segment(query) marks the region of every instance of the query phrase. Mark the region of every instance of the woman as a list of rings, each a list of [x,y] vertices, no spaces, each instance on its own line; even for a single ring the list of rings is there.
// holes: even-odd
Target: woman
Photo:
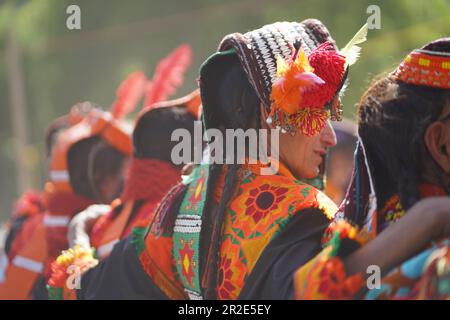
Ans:
[[[0,283],[4,281],[6,269],[9,261],[8,256],[16,256],[14,251],[23,246],[22,241],[27,241],[28,237],[22,235],[19,240],[15,237],[20,233],[25,222],[32,217],[43,214],[46,209],[46,190],[38,191],[31,190],[24,193],[20,197],[16,202],[11,216],[4,226],[6,231],[6,237],[4,245],[4,249],[0,253]],[[51,155],[58,135],[66,129],[80,122],[89,111],[90,107],[88,104],[82,103],[73,106],[68,114],[59,117],[52,121],[46,130],[45,141],[46,151],[45,156],[48,166],[51,160]],[[14,249],[12,248],[14,242]]]
[[[354,51],[351,44],[340,54],[325,27],[320,21],[310,19],[299,23],[275,23],[245,34],[233,34],[224,38],[217,52],[204,63],[200,72],[200,87],[203,105],[205,128],[223,132],[227,129],[257,129],[281,127],[279,155],[278,171],[271,175],[261,175],[264,164],[247,159],[243,165],[236,163],[227,165],[202,163],[195,168],[185,183],[175,186],[166,196],[147,228],[135,228],[131,237],[117,244],[109,257],[83,276],[79,290],[75,293],[67,287],[61,288],[60,295],[87,299],[158,298],[184,299],[287,298],[292,296],[292,275],[296,268],[312,257],[314,251],[309,244],[317,237],[317,230],[309,227],[316,221],[329,222],[337,208],[320,190],[301,180],[319,182],[327,150],[336,144],[336,137],[328,121],[329,113],[335,118],[340,118],[339,94],[346,78],[349,64],[354,63],[355,57],[344,53]],[[63,267],[80,260],[75,252],[67,252],[59,261]],[[362,41],[366,28],[362,30],[353,43]],[[272,154],[271,166],[276,161],[277,154]]]
[[[119,120],[99,109],[92,108],[83,120],[58,134],[57,138],[52,150],[50,169],[50,181],[45,185],[46,204],[45,213],[28,218],[12,241],[8,257],[9,263],[6,272],[6,280],[0,284],[0,299],[14,299],[45,298],[46,294],[45,286],[46,280],[50,273],[50,264],[58,255],[62,249],[67,247],[67,226],[70,219],[74,214],[97,202],[111,202],[121,191],[122,181],[128,157],[131,152],[131,143],[129,135]]]
[[[38,214],[42,214],[45,210],[45,191],[26,191],[17,201],[14,206],[14,210],[10,219],[6,224],[7,232],[7,236],[4,248],[7,255],[9,254],[13,240],[22,227],[23,223],[29,218]],[[46,154],[46,162],[50,163],[51,159],[51,155],[58,135],[66,129],[80,122],[87,113],[90,107],[85,104],[81,103],[73,106],[68,114],[59,117],[52,121],[50,125],[48,126],[45,137]],[[3,274],[4,270],[1,271]]]
[[[146,225],[156,206],[171,187],[180,181],[180,167],[174,164],[171,159],[171,151],[175,143],[170,141],[172,132],[179,128],[187,129],[192,134],[194,121],[198,116],[201,100],[198,90],[176,100],[166,101],[183,82],[184,73],[191,63],[192,53],[190,46],[183,43],[156,64],[154,75],[150,81],[142,70],[131,73],[122,83],[117,92],[118,97],[113,109],[126,111],[138,104],[145,94],[145,106],[134,123],[133,142],[133,154],[125,182],[123,193],[109,205],[93,205],[75,216],[70,223],[69,230],[69,243],[71,247],[76,246],[87,248],[95,247],[97,258],[103,259],[108,256],[115,243],[129,235],[133,227]]]
[[[76,245],[87,248],[95,247],[98,258],[103,259],[107,257],[115,244],[121,239],[126,238],[136,226],[144,227],[150,222],[152,214],[163,197],[169,190],[173,186],[180,182],[182,167],[173,164],[171,160],[171,152],[175,142],[171,142],[171,135],[174,130],[181,128],[187,129],[193,136],[195,120],[198,116],[198,111],[201,104],[199,92],[197,90],[180,99],[156,103],[143,110],[137,120],[133,134],[133,154],[124,185],[124,190],[119,199],[114,200],[112,210],[107,206],[107,211],[103,213],[99,205],[92,206],[75,216],[70,223],[69,232],[70,247]]]
[[[450,100],[448,68],[450,64],[450,38],[444,38],[432,42],[410,53],[394,72],[374,83],[363,96],[359,105],[358,116],[359,143],[356,152],[353,178],[341,211],[326,232],[324,241],[328,243],[323,251],[295,273],[296,297],[300,299],[355,298],[360,297],[370,289],[366,298],[410,299],[423,298],[448,298],[450,294],[448,289],[449,259],[448,242],[433,243],[449,237],[450,215],[449,185],[450,179]],[[384,277],[378,289],[367,288],[365,280],[375,265]]]

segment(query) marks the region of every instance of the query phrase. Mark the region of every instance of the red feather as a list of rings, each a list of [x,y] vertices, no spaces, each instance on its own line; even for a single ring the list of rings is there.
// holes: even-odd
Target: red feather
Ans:
[[[182,85],[184,73],[191,63],[192,59],[192,52],[190,46],[186,44],[183,44],[178,47],[158,63],[154,73],[153,79],[147,82],[145,102],[145,108],[149,107],[153,104],[160,101],[166,100],[170,95],[174,93],[177,88]]]
[[[140,99],[144,96],[147,81],[147,77],[143,71],[137,71],[132,73],[121,83],[116,92],[117,99],[116,99],[111,108],[113,117],[117,119],[122,118],[134,110]]]

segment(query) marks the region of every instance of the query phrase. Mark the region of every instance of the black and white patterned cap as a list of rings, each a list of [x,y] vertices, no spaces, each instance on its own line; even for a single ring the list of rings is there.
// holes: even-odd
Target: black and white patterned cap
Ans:
[[[308,55],[323,43],[328,42],[337,50],[335,42],[322,22],[316,19],[308,19],[301,22],[278,22],[264,26],[259,29],[242,34],[237,32],[224,37],[219,46],[218,51],[208,58],[200,68],[200,85],[203,107],[203,117],[206,129],[215,126],[218,117],[215,110],[217,104],[215,91],[220,82],[221,76],[225,71],[232,56],[237,56],[246,74],[251,85],[262,102],[269,112],[271,107],[270,97],[273,83],[276,79],[277,65],[277,56],[281,55],[286,60],[290,58],[295,51],[301,48]]]
[[[270,109],[270,96],[272,85],[276,81],[277,65],[277,56],[280,55],[287,61],[296,49],[300,48],[308,55],[321,44],[328,41],[337,49],[334,42],[325,26],[319,20],[313,19],[308,19],[301,22],[277,22],[272,24],[266,25],[259,29],[242,34],[238,33],[234,33],[227,36],[223,39],[219,46],[219,51],[225,51],[229,49],[234,49],[238,56],[251,84],[261,100]]]

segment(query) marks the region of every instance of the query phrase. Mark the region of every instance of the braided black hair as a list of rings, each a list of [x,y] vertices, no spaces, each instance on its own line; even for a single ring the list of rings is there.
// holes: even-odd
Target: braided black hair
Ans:
[[[215,127],[223,132],[227,129],[241,129],[246,130],[250,128],[260,128],[260,108],[261,102],[254,90],[251,86],[237,56],[233,55],[227,58],[227,69],[223,71],[222,76],[218,84],[219,88],[216,99],[217,103],[215,107],[216,114]],[[215,210],[207,210],[208,214],[204,217],[200,252],[204,253],[200,264],[201,272],[207,272],[208,277],[205,295],[207,299],[213,299],[217,298],[216,288],[219,275],[218,271],[223,224],[229,201],[232,197],[238,180],[238,174],[239,164],[234,163],[227,166],[223,192],[219,203]],[[211,168],[206,208],[211,208],[213,195],[217,181],[224,169],[224,165],[214,164]],[[235,155],[237,147],[235,143]],[[208,265],[208,270],[204,269]]]

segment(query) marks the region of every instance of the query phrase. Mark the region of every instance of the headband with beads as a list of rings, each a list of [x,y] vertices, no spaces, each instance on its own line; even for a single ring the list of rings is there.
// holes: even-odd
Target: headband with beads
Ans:
[[[430,51],[428,50],[418,49],[413,51],[407,56],[393,73],[396,79],[405,83],[422,86],[436,87],[443,89],[450,89],[450,53]]]

